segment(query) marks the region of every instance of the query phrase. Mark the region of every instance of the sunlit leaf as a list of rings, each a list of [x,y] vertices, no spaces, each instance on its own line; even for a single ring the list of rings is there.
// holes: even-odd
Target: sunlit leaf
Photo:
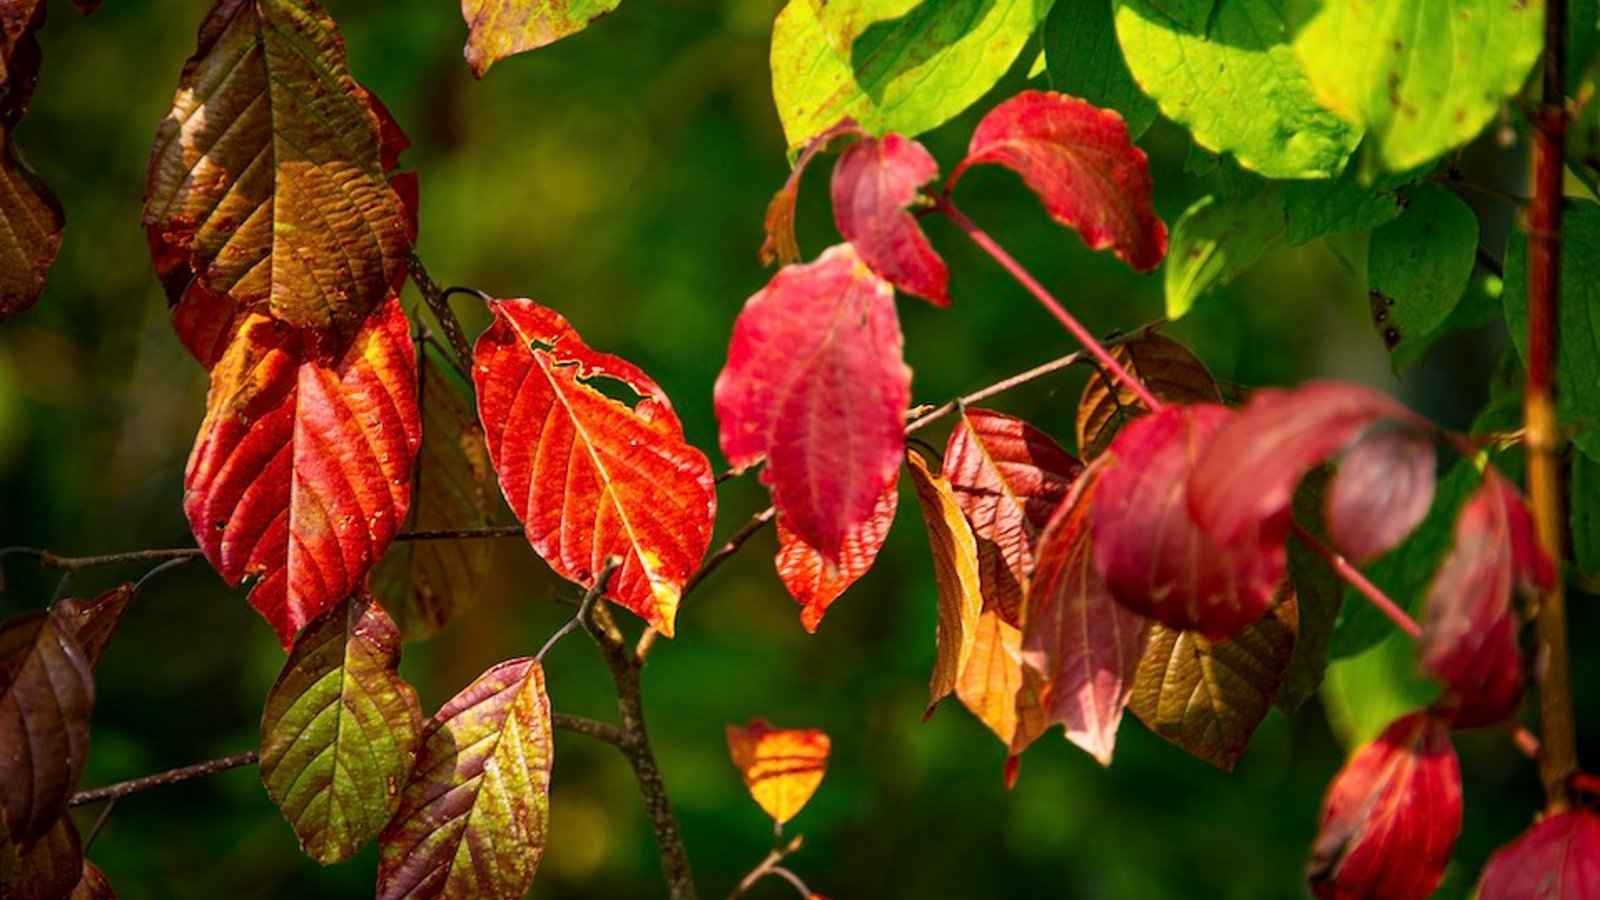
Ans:
[[[1119,115],[1065,94],[1027,90],[998,105],[980,121],[969,144],[967,156],[949,179],[953,186],[969,166],[984,163],[1000,164],[1020,174],[1056,221],[1078,231],[1090,249],[1110,249],[1136,270],[1149,271],[1158,265],[1167,252],[1167,229],[1151,207],[1151,183],[1145,153],[1130,142],[1127,127]]]
[[[416,398],[415,352],[399,300],[392,299],[367,322],[337,357],[326,358],[314,338],[258,314],[250,316],[213,370],[207,408],[185,475],[185,510],[200,548],[230,585],[256,577],[249,601],[273,625],[286,649],[304,624],[356,591],[395,536],[409,508],[413,458],[421,435]]]
[[[919,199],[921,186],[938,178],[938,165],[921,144],[894,133],[880,139],[866,137],[849,146],[835,166],[832,183],[832,197],[835,220],[842,236],[853,244],[862,261],[900,290],[926,298],[937,306],[949,306],[948,269],[908,210]]]
[[[1034,561],[1034,544],[1083,468],[1081,463],[1040,430],[1016,417],[978,408],[966,408],[948,440],[942,470],[977,539],[981,580],[986,609],[994,609],[1013,626],[1022,623],[1021,607]]]
[[[1327,489],[1327,527],[1335,547],[1354,563],[1365,564],[1393,548],[1423,521],[1432,505],[1436,483],[1436,453],[1430,436],[1399,429],[1382,429],[1364,436],[1341,459]]]
[[[780,825],[786,823],[806,805],[825,775],[831,744],[828,734],[816,729],[775,729],[758,719],[743,727],[728,725],[726,735],[731,756],[753,798]]]
[[[482,428],[475,417],[467,387],[455,373],[441,351],[427,345],[420,356],[421,374],[419,401],[423,438],[417,458],[411,509],[404,529],[408,531],[442,531],[481,528],[491,524],[492,471]],[[484,540],[403,541],[392,545],[372,574],[372,589],[390,611],[404,639],[418,640],[431,636],[472,605],[489,564],[491,549]]]
[[[1319,101],[1371,135],[1371,150],[1380,168],[1396,172],[1418,166],[1472,140],[1494,116],[1501,103],[1519,91],[1543,45],[1543,3],[1496,0],[1376,0],[1327,0],[1310,8],[1305,21],[1298,22],[1292,43]]]
[[[1081,98],[1092,104],[1118,112],[1126,122],[1131,139],[1137,140],[1156,119],[1156,104],[1146,96],[1134,81],[1117,42],[1111,4],[1098,2],[1067,2],[1055,3],[1043,28],[1042,37],[1051,86],[1064,93]]]
[[[444,705],[424,727],[415,766],[400,796],[400,807],[381,836],[377,900],[524,896],[534,878],[547,838],[549,819],[549,786],[553,753],[550,712],[541,665],[531,658],[519,658],[495,665]]]
[[[313,0],[219,0],[201,26],[198,49],[183,71],[171,112],[162,123],[150,162],[144,219],[156,261],[175,303],[191,271],[212,291],[296,326],[314,326],[351,334],[405,277],[404,255],[409,244],[404,203],[391,186],[384,159],[380,119],[348,72],[343,42],[331,17]]]
[[[464,56],[475,75],[481,79],[494,63],[519,53],[536,49],[582,31],[595,20],[614,10],[621,0],[461,0],[462,13],[470,30]]]
[[[39,612],[11,618],[0,625],[0,747],[7,748],[0,756],[0,823],[13,844],[25,852],[49,831],[65,811],[67,800],[81,773],[89,745],[89,716],[94,704],[95,690],[89,666],[76,640],[53,617]]]
[[[972,655],[983,599],[979,576],[979,560],[976,541],[950,484],[944,476],[933,472],[920,452],[912,451],[907,456],[913,484],[929,537],[938,598],[937,655],[930,683],[930,708],[955,689],[958,677]]]
[[[1274,702],[1286,676],[1296,642],[1299,612],[1292,592],[1284,591],[1266,614],[1224,641],[1214,642],[1197,633],[1176,631],[1158,623],[1152,629],[1149,642],[1133,680],[1129,708],[1154,732],[1201,759],[1230,772]]]
[[[79,835],[70,817],[63,812],[37,842],[19,852],[13,848],[0,849],[0,853],[18,852],[14,877],[6,878],[7,873],[0,871],[0,895],[9,900],[59,900],[79,897],[75,890],[83,879],[86,863],[83,857]]]
[[[1216,384],[1202,362],[1180,343],[1162,334],[1146,330],[1110,348],[1110,354],[1158,399],[1166,403],[1220,403],[1222,398]],[[1087,459],[1098,458],[1127,421],[1148,411],[1131,389],[1105,372],[1097,372],[1086,384],[1079,401],[1076,423],[1076,440],[1080,453]]]
[[[1462,805],[1460,771],[1447,726],[1418,712],[1394,722],[1378,739],[1355,754],[1330,785],[1308,875],[1313,892],[1322,900],[1371,897],[1417,900],[1428,897],[1441,879],[1461,828]]]
[[[682,427],[665,393],[644,372],[621,358],[591,349],[562,316],[527,299],[491,301],[494,322],[476,344],[474,369],[479,415],[502,490],[523,525],[529,542],[559,576],[589,588],[612,555],[624,561],[608,585],[607,595],[671,637],[682,587],[704,555],[710,541],[717,502],[708,459],[684,439]]]
[[[1486,866],[1478,894],[1479,900],[1579,900],[1600,895],[1600,815],[1589,809],[1578,809],[1548,817],[1533,826],[1515,841],[1497,851]]]
[[[912,137],[945,123],[987,93],[1009,69],[1049,11],[1049,0],[922,0],[912,8],[902,0],[896,6],[910,11],[889,21],[879,21],[878,11],[852,21],[862,32],[854,36],[827,29],[817,17],[817,0],[790,0],[774,23],[771,58],[773,94],[789,147],[794,150],[844,117],[851,117],[872,134],[898,132]]]
[[[1243,167],[1271,178],[1308,178],[1336,174],[1359,141],[1360,132],[1320,105],[1292,47],[1285,12],[1287,0],[1116,0],[1115,23],[1123,54],[1135,79],[1168,117],[1187,127],[1198,144],[1214,152],[1231,154]]]
[[[812,264],[787,266],[747,302],[734,327],[726,364],[714,387],[722,450],[733,466],[746,467],[767,460],[762,479],[771,489],[781,523],[830,561],[838,562],[847,534],[869,516],[886,486],[896,477],[904,447],[904,417],[909,404],[911,371],[903,361],[903,341],[890,285],[870,271],[849,244],[833,247]]]
[[[1230,283],[1256,264],[1266,252],[1281,241],[1285,232],[1283,193],[1274,186],[1219,200],[1216,196],[1205,197],[1189,207],[1174,225],[1170,252],[1164,272],[1164,289],[1167,318],[1175,320],[1186,314],[1199,298]]]
[[[837,564],[830,566],[819,552],[779,522],[778,526],[779,550],[775,559],[777,573],[791,595],[801,606],[801,622],[808,632],[815,632],[827,610],[840,595],[871,568],[893,523],[898,503],[897,479],[881,495],[871,515],[847,534]]]
[[[1432,342],[1465,293],[1476,262],[1479,234],[1476,214],[1453,193],[1439,185],[1423,184],[1407,193],[1409,204],[1399,218],[1374,230],[1368,253],[1367,274],[1374,325],[1387,348],[1392,351],[1409,342],[1408,352],[1415,355]]]
[[[1038,673],[1043,685],[1041,701],[1050,722],[1063,724],[1067,738],[1107,766],[1111,762],[1119,726],[1134,685],[1134,675],[1150,631],[1150,620],[1125,608],[1114,599],[1094,563],[1089,524],[1090,501],[1099,484],[1098,467],[1092,467],[1080,477],[1041,535],[1037,549],[1037,562],[1028,591],[1021,655],[1028,668]]]
[[[1021,655],[1022,631],[1007,623],[993,610],[987,610],[979,618],[971,654],[957,681],[955,691],[958,699],[1006,745],[1014,757],[1045,732],[1050,724],[1042,704],[1043,683],[1037,673],[1023,665]]]
[[[911,11],[925,0],[808,0],[818,25],[834,47],[842,54],[848,54],[854,41],[872,25],[900,17]]]
[[[21,157],[11,136],[30,101],[42,57],[35,33],[44,22],[46,6],[43,0],[12,0],[0,13],[0,321],[32,306],[43,291],[46,276],[59,250],[65,218],[59,201]]]
[[[102,593],[89,602],[66,597],[52,605],[51,612],[62,629],[73,636],[83,653],[86,662],[92,670],[99,662],[135,594],[135,585],[131,582],[125,582]]]
[[[325,865],[348,859],[385,826],[399,801],[398,791],[411,767],[422,723],[417,694],[399,675],[400,633],[372,597],[358,594],[325,613],[303,630],[268,696],[262,718],[261,778],[268,792],[293,827],[305,853]]]

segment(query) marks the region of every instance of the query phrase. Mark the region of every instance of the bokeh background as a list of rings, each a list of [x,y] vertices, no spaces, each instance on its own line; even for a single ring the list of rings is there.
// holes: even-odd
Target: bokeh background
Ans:
[[[834,749],[827,780],[790,830],[806,837],[793,868],[831,897],[1299,897],[1322,792],[1346,752],[1315,697],[1292,719],[1274,710],[1233,774],[1221,774],[1126,720],[1114,766],[1105,771],[1053,732],[1026,754],[1016,790],[1003,789],[1001,745],[954,701],[921,722],[934,647],[934,588],[924,531],[909,495],[881,559],[809,636],[770,565],[776,540],[764,532],[684,606],[677,639],[658,646],[644,675],[649,723],[703,894],[723,896],[771,847],[771,829],[727,760],[722,726],[756,717],[831,733]],[[502,63],[477,83],[460,58],[466,30],[453,0],[324,0],[345,30],[354,75],[383,98],[416,144],[404,161],[422,173],[421,254],[437,278],[504,296],[531,296],[564,312],[595,346],[629,357],[665,386],[693,440],[720,465],[710,396],[735,314],[770,274],[756,260],[765,203],[789,171],[765,62],[777,0],[634,0],[575,39]],[[173,338],[139,225],[145,160],[207,4],[204,0],[114,0],[88,20],[52,3],[40,89],[16,138],[68,210],[66,241],[40,305],[0,328],[0,545],[44,546],[66,555],[191,544],[180,506],[182,468],[203,408],[204,375]],[[261,703],[284,658],[269,628],[201,562],[161,576],[137,600],[101,667],[86,787],[256,747]],[[1466,426],[1483,401],[1505,336],[1492,325],[1454,335],[1398,377],[1370,325],[1362,283],[1326,244],[1272,251],[1259,267],[1171,328],[1225,381],[1256,385],[1333,375],[1383,387],[1447,425]],[[119,806],[91,851],[125,899],[357,898],[371,894],[377,853],[326,870],[305,859],[250,768],[133,796]],[[917,401],[938,402],[1072,349],[1055,323],[944,221],[926,226],[954,270],[952,310],[900,301]],[[613,750],[581,736],[558,732],[550,843],[532,897],[650,897],[664,894],[650,832],[628,768]],[[962,180],[961,203],[1099,333],[1132,329],[1161,314],[1160,276],[1139,276],[1050,222],[1013,175],[988,166]],[[571,612],[552,600],[572,595],[519,540],[502,540],[479,605],[432,642],[407,647],[404,666],[429,712],[491,663],[532,652]],[[1541,799],[1534,772],[1499,732],[1459,735],[1466,785],[1466,827],[1442,895],[1465,895],[1490,851],[1526,826]],[[608,678],[589,646],[575,638],[550,656],[549,690],[556,710],[614,719]],[[1221,177],[1184,174],[1188,137],[1161,122],[1146,135],[1159,210],[1168,223]],[[1084,373],[1068,372],[996,401],[1068,442]],[[1600,729],[1593,603],[1575,602],[1576,691],[1587,759]],[[57,589],[57,576],[15,556],[6,560],[0,613],[41,608]],[[1525,152],[1513,139],[1480,141],[1464,162],[1479,180],[1522,192]],[[1033,46],[993,96],[924,140],[948,171],[981,112],[1026,84]],[[833,242],[822,165],[804,182],[799,233],[808,256]],[[1499,258],[1515,211],[1486,195],[1463,194],[1482,216],[1485,251]],[[766,502],[749,478],[723,487],[719,537]],[[87,571],[65,590],[81,597],[142,570]],[[753,898],[793,896],[776,880],[757,886]],[[464,300],[457,309],[475,332],[486,316]]]

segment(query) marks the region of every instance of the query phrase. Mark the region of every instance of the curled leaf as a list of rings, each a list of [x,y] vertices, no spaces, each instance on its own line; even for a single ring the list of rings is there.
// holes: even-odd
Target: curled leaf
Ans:
[[[1589,809],[1579,809],[1548,817],[1532,827],[1515,841],[1497,851],[1486,865],[1478,895],[1481,900],[1579,900],[1600,895],[1600,815]]]
[[[907,457],[913,485],[928,533],[938,594],[937,655],[930,683],[930,708],[954,690],[959,675],[972,655],[982,603],[976,540],[948,481],[932,471],[920,452],[911,451]]]
[[[730,754],[753,798],[780,826],[790,820],[806,805],[824,777],[831,746],[829,736],[818,729],[775,729],[758,718],[745,727],[727,725],[726,733]]]
[[[11,618],[0,625],[0,747],[7,748],[0,755],[0,822],[13,845],[26,852],[52,829],[65,812],[67,800],[82,771],[89,745],[89,719],[96,695],[89,665],[79,644],[57,620],[46,614],[34,613]]]
[[[833,172],[832,197],[835,221],[842,236],[852,243],[864,262],[901,291],[921,296],[938,306],[949,306],[948,270],[907,208],[918,202],[921,186],[938,178],[938,164],[921,144],[894,133],[881,139],[865,137],[850,146],[840,158]]]
[[[18,854],[14,878],[8,878],[0,863],[0,895],[9,900],[71,900],[78,896],[75,890],[83,879],[87,862],[83,858],[79,834],[69,815],[63,812],[40,839]],[[15,847],[0,848],[0,853],[15,852]]]
[[[837,565],[830,565],[818,551],[779,522],[777,527],[779,543],[775,564],[779,576],[791,595],[801,606],[801,622],[808,632],[815,632],[827,610],[839,596],[870,569],[883,545],[894,519],[898,503],[898,483],[892,482],[880,497],[871,515],[847,534]]]
[[[794,221],[799,188],[804,171],[817,154],[827,148],[836,138],[864,134],[852,119],[845,118],[806,142],[799,154],[784,185],[769,202],[764,221],[766,236],[759,253],[762,263],[788,265],[800,262],[802,256],[797,240]]]

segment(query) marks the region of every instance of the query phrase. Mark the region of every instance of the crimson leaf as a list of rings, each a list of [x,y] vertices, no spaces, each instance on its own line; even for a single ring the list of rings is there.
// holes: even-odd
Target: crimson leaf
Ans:
[[[894,133],[881,139],[865,137],[850,146],[840,158],[833,172],[832,195],[835,220],[841,235],[851,242],[864,262],[900,290],[926,298],[938,306],[949,306],[948,269],[907,209],[918,201],[921,185],[938,178],[938,165],[921,144]]]

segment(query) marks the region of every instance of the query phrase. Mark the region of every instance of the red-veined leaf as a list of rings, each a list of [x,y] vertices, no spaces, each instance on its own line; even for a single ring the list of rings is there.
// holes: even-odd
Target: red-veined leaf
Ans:
[[[1012,626],[1021,624],[1020,609],[1034,562],[1034,544],[1083,468],[1081,463],[1042,431],[1015,417],[983,409],[966,408],[948,441],[942,468],[978,542],[981,582],[987,608],[997,610]]]
[[[117,900],[117,896],[107,876],[92,862],[84,859],[81,878],[66,900]]]
[[[929,537],[938,596],[938,622],[936,636],[936,661],[930,681],[929,713],[936,703],[955,689],[959,675],[972,655],[983,603],[976,540],[948,481],[942,475],[934,474],[920,452],[910,451],[908,460],[912,481]]]
[[[1042,704],[1043,684],[1037,673],[1023,665],[1021,655],[1022,630],[1007,623],[993,610],[986,610],[979,617],[971,653],[957,680],[955,692],[959,700],[1006,745],[1011,756],[1015,757],[1047,730],[1050,724]],[[1014,763],[1008,763],[1007,781],[1014,781]]]
[[[357,590],[395,535],[409,508],[412,464],[420,436],[416,396],[415,355],[406,318],[397,299],[392,299],[361,328],[337,358],[325,358],[314,337],[258,314],[250,316],[213,370],[207,411],[185,473],[185,509],[200,548],[230,585],[257,576],[249,601],[273,625],[286,649],[304,624]]]
[[[176,302],[192,271],[210,290],[293,325],[351,332],[404,280],[408,214],[386,171],[381,120],[347,70],[344,44],[331,17],[313,0],[220,0],[201,25],[197,52],[184,67],[172,110],[162,123],[150,161],[144,218],[157,266]]]
[[[1172,406],[1129,423],[1108,447],[1105,457],[1113,460],[1093,501],[1092,523],[1095,561],[1117,601],[1176,630],[1198,631],[1213,640],[1224,640],[1263,615],[1270,604],[1286,569],[1284,543],[1288,528],[1287,510],[1248,537],[1260,543],[1222,548],[1191,518],[1188,486],[1195,462],[1212,436],[1236,415],[1226,408],[1206,403],[1190,406]]]
[[[1150,620],[1115,602],[1093,562],[1088,519],[1091,499],[1099,484],[1099,469],[1092,467],[1080,477],[1043,532],[1037,547],[1037,562],[1028,591],[1022,641],[1022,657],[1027,666],[1038,673],[1043,684],[1042,703],[1050,722],[1063,724],[1067,738],[1105,765],[1111,762],[1119,726],[1134,685],[1134,676],[1149,633]]]
[[[1220,403],[1222,398],[1216,384],[1202,363],[1179,342],[1153,331],[1144,331],[1111,348],[1109,352],[1157,398],[1167,403]],[[1129,420],[1148,411],[1133,391],[1105,372],[1100,372],[1090,378],[1079,401],[1076,426],[1078,452],[1086,459],[1098,458]]]
[[[1600,815],[1589,809],[1579,809],[1548,817],[1532,827],[1515,841],[1497,851],[1486,866],[1478,896],[1480,900],[1580,900],[1600,896]]]
[[[734,466],[747,467],[767,459],[762,479],[771,489],[781,522],[830,562],[838,563],[847,534],[870,516],[882,492],[896,477],[904,447],[904,418],[909,404],[911,371],[903,362],[903,343],[891,286],[873,273],[848,244],[832,247],[812,264],[787,266],[747,302],[734,326],[727,363],[715,384],[715,403],[724,454]]]
[[[894,133],[881,138],[863,137],[847,149],[836,164],[832,180],[832,198],[835,220],[841,235],[851,242],[864,262],[900,290],[920,296],[941,307],[949,305],[948,270],[907,208],[918,202],[921,186],[938,178],[938,164],[921,144]]]
[[[1460,831],[1462,808],[1459,765],[1449,738],[1448,725],[1416,712],[1392,723],[1377,740],[1357,751],[1328,788],[1309,872],[1312,891],[1322,900],[1382,897],[1391,900],[1420,900],[1429,896],[1439,883]]]
[[[1428,435],[1401,429],[1381,429],[1364,436],[1342,457],[1327,489],[1327,518],[1329,534],[1336,548],[1357,565],[1369,562],[1391,549],[1422,522],[1432,504],[1436,480],[1436,453]]]
[[[0,862],[0,896],[10,900],[60,900],[77,896],[75,889],[83,879],[86,862],[83,857],[79,835],[70,817],[64,811],[37,842],[20,852],[14,847],[0,848],[0,853],[17,852],[16,871],[7,879],[4,864]]]
[[[444,358],[444,351],[425,346],[419,361],[422,369],[419,399],[423,438],[417,457],[411,509],[405,527],[409,531],[450,531],[485,527],[491,524],[490,499],[492,472],[483,430],[473,411],[469,391]],[[472,605],[490,561],[491,548],[485,541],[468,539],[396,542],[372,573],[372,590],[387,605],[404,639],[418,640],[431,636]]]
[[[731,757],[753,798],[780,826],[795,816],[807,803],[823,779],[831,747],[829,735],[817,729],[775,729],[758,718],[745,727],[726,725],[726,735]]]
[[[90,602],[67,597],[52,605],[51,613],[63,629],[74,637],[83,653],[86,662],[92,670],[99,662],[135,594],[135,585],[131,582],[125,582],[102,593]]]
[[[399,675],[400,634],[374,598],[360,593],[323,614],[301,633],[266,701],[262,719],[261,780],[293,828],[305,853],[325,865],[348,859],[385,826],[399,801],[398,786],[405,782],[416,752],[422,716],[416,693]]]
[[[29,308],[40,298],[48,272],[60,248],[64,219],[62,208],[52,192],[21,159],[11,136],[32,95],[42,57],[35,33],[43,24],[46,10],[44,0],[14,0],[0,9],[0,320]]]
[[[792,170],[784,185],[772,198],[765,213],[764,224],[766,236],[759,253],[762,264],[769,265],[776,261],[784,266],[797,263],[802,259],[796,236],[794,220],[800,182],[805,170],[814,157],[838,137],[863,134],[853,119],[845,118],[808,141],[795,160]]]
[[[897,478],[884,491],[870,516],[847,534],[837,565],[830,566],[820,553],[779,522],[777,526],[779,550],[774,561],[778,575],[791,595],[801,606],[801,622],[808,632],[815,632],[827,610],[839,596],[870,569],[883,545],[895,516],[898,503]]]
[[[492,301],[493,323],[476,344],[474,373],[480,418],[502,490],[523,525],[530,544],[558,575],[589,588],[612,555],[624,559],[606,594],[670,637],[683,586],[706,552],[714,523],[716,500],[709,460],[684,439],[682,428],[667,396],[645,373],[623,359],[591,349],[560,314],[525,299]],[[601,385],[619,386],[635,396],[632,403],[613,398]]]
[[[89,666],[78,643],[56,619],[42,612],[14,617],[0,625],[0,748],[0,823],[13,844],[26,854],[63,816],[69,796],[80,775],[88,752],[90,715],[96,694]]]
[[[1532,520],[1517,490],[1492,469],[1458,516],[1452,549],[1441,564],[1428,593],[1420,647],[1422,668],[1440,678],[1450,690],[1440,705],[1455,726],[1471,727],[1499,722],[1514,713],[1523,693],[1523,665],[1517,641],[1517,616],[1511,601],[1515,591],[1530,592],[1550,583],[1555,574],[1548,560],[1537,548]]]
[[[1160,624],[1153,626],[1148,645],[1134,678],[1129,708],[1154,732],[1197,757],[1230,772],[1274,702],[1286,678],[1298,635],[1298,605],[1292,593],[1284,591],[1281,599],[1262,616],[1224,641],[1214,642],[1197,633],[1177,631]]]
[[[621,0],[461,0],[461,12],[471,32],[464,53],[467,63],[478,78],[482,78],[494,63],[520,53],[540,48],[582,31],[594,21],[615,9]]]
[[[550,712],[541,665],[529,657],[500,662],[445,704],[424,727],[415,767],[400,796],[400,807],[382,834],[377,900],[524,896],[532,882],[546,842],[549,813],[549,783],[553,753]]]
[[[968,155],[949,178],[952,187],[969,166],[982,163],[998,163],[1019,173],[1058,223],[1077,230],[1091,249],[1109,249],[1138,271],[1150,271],[1160,264],[1167,251],[1167,226],[1156,216],[1150,201],[1152,188],[1145,153],[1132,143],[1121,115],[1065,94],[1028,90],[998,105],[980,121],[969,144]]]

